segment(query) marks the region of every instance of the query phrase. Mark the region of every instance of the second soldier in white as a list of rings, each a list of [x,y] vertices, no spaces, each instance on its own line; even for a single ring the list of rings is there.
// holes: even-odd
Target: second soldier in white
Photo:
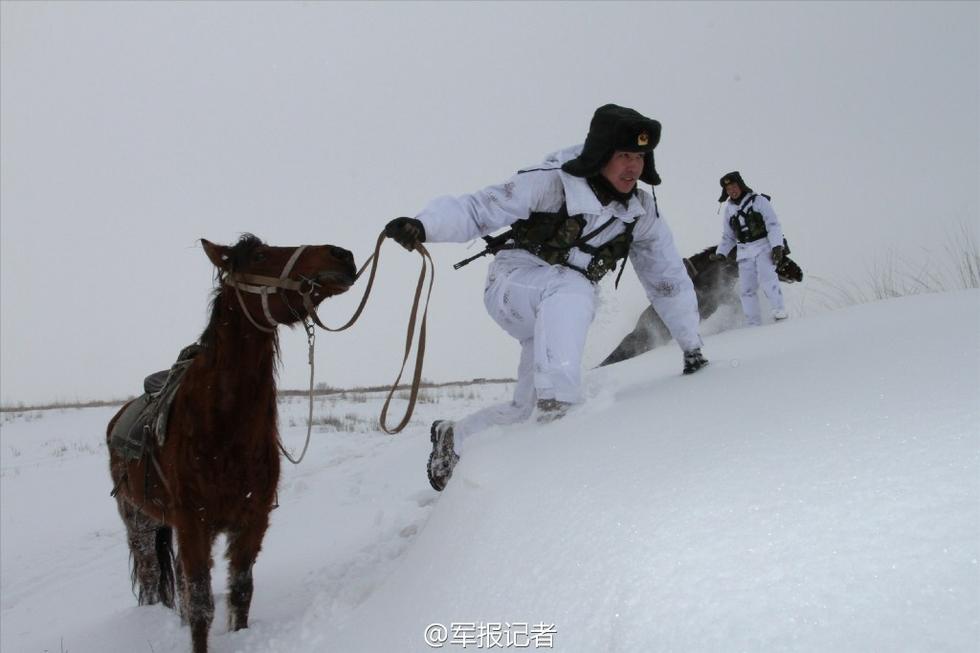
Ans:
[[[720,181],[723,190],[718,202],[725,202],[722,237],[714,255],[718,258],[725,258],[735,247],[739,273],[740,297],[746,321],[751,326],[761,325],[761,310],[758,295],[760,287],[768,299],[774,319],[781,320],[787,318],[777,268],[784,255],[784,238],[781,226],[767,196],[755,193],[745,183],[738,170],[723,176]]]

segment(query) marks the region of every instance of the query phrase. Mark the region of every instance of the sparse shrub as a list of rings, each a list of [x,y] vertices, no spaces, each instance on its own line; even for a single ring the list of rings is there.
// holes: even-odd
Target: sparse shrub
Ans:
[[[332,416],[325,416],[323,417],[315,417],[313,421],[314,426],[320,427],[323,430],[342,431],[346,431],[344,419]]]
[[[420,404],[434,404],[439,402],[439,397],[430,391],[420,389],[416,398],[416,402]],[[395,396],[395,398],[407,401],[411,398],[411,394],[410,390],[401,390]]]
[[[960,225],[959,233],[949,235],[938,262],[933,255],[918,263],[907,257],[888,252],[883,258],[871,261],[866,279],[862,282],[854,281],[844,282],[813,277],[815,283],[808,288],[817,295],[819,301],[827,308],[833,309],[880,300],[921,294],[980,288],[980,250],[972,229],[965,223]]]
[[[347,413],[342,417],[330,415],[314,417],[313,424],[321,430],[334,432],[357,433],[369,432],[377,429],[376,421],[372,418],[365,418],[353,413]]]

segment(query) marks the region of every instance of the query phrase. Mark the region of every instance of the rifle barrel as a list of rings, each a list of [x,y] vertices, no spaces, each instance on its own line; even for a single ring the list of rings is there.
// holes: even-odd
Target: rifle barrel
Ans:
[[[461,261],[453,265],[453,269],[458,269],[468,264],[477,259],[490,253],[489,248],[477,254]]]

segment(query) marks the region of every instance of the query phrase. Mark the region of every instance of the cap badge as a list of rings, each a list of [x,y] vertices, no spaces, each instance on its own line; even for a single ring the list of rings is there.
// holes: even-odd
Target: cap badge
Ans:
[[[645,131],[641,131],[637,137],[637,146],[647,146],[649,143],[649,134]]]

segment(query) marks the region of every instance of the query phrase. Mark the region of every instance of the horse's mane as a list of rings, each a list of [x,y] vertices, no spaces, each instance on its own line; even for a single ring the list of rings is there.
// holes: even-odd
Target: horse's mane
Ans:
[[[250,261],[255,250],[266,245],[261,239],[250,233],[243,233],[236,244],[229,248],[226,253],[228,268],[228,272],[236,272],[245,268]],[[210,302],[208,323],[198,341],[206,351],[214,351],[220,315],[220,300],[223,287],[221,281],[223,271],[216,268],[214,278],[217,285],[213,291]],[[278,333],[276,330],[272,335],[275,358],[278,362],[280,352],[279,348]]]
[[[249,261],[254,251],[259,247],[265,246],[265,243],[258,237],[250,233],[243,233],[236,244],[227,250],[227,256],[229,268],[229,272],[237,272]],[[216,278],[220,275],[220,271],[216,271]]]
[[[716,246],[711,246],[706,248],[700,252],[689,257],[688,259],[692,265],[699,271],[705,268],[704,264],[710,262],[710,257],[716,250]]]

